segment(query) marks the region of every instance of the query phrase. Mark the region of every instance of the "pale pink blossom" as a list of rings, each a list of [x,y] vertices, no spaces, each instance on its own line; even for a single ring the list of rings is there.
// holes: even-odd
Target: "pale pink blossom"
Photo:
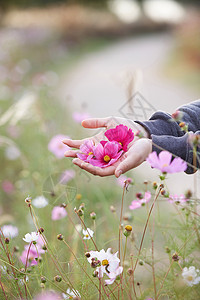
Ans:
[[[119,266],[116,270],[107,274],[110,279],[105,280],[105,283],[108,285],[112,284],[117,278],[121,278],[119,277],[120,275],[123,271],[123,267],[121,266]]]
[[[8,180],[4,180],[2,183],[2,188],[4,192],[8,194],[12,194],[14,191],[14,185]]]
[[[80,153],[77,154],[77,157],[82,160],[87,162],[91,162],[90,161],[94,156],[95,147],[93,142],[92,140],[88,140],[84,142],[80,147]]]
[[[54,220],[59,220],[65,217],[66,217],[67,213],[64,207],[56,206],[55,206],[52,211],[52,218],[51,216],[52,220],[56,221]]]
[[[119,159],[123,152],[122,151],[118,152],[119,148],[117,143],[115,142],[106,142],[103,147],[102,143],[99,143],[94,150],[94,154],[95,158],[90,160],[90,163],[95,166],[97,166],[103,168],[111,165]]]
[[[16,226],[10,225],[5,225],[1,227],[1,229],[3,233],[4,236],[9,238],[13,238],[17,236],[18,236],[18,228]],[[1,235],[1,231],[0,233]]]
[[[45,291],[41,293],[34,298],[34,300],[60,300],[62,299],[60,295],[57,292],[53,291]]]
[[[126,152],[129,144],[134,138],[134,134],[131,128],[129,128],[126,126],[122,124],[120,124],[114,128],[110,129],[105,132],[105,136],[107,137],[109,141],[115,141],[119,143],[120,149],[121,149]]]
[[[130,184],[131,182],[132,184],[133,180],[131,178],[124,175],[121,175],[120,177],[116,179],[118,185],[122,187],[123,189],[125,182],[125,181]]]
[[[171,153],[167,151],[163,151],[159,153],[159,156],[155,151],[151,153],[150,153],[147,159],[145,160],[150,163],[151,167],[159,169],[162,173],[173,173],[182,172],[186,170],[187,168],[187,163],[180,158],[179,157],[175,158],[172,161],[172,155]]]
[[[64,157],[64,153],[71,148],[67,146],[61,142],[65,139],[67,139],[70,137],[61,134],[57,134],[59,135],[54,136],[50,141],[48,145],[49,152],[50,150],[56,157],[60,159]]]
[[[29,243],[33,242],[37,242],[39,235],[37,232],[30,232],[32,233],[27,233],[23,239],[25,242]]]
[[[44,253],[44,250],[43,250],[39,247],[36,248],[36,245],[32,244],[30,245],[32,246],[27,245],[24,247],[24,251],[23,251],[21,256],[20,257],[21,260],[24,265],[26,265],[26,260],[27,262],[27,266],[31,266],[39,264],[38,263],[38,258],[41,257],[41,254]]]
[[[145,191],[144,197],[140,196],[142,197],[137,197],[137,200],[133,200],[130,206],[128,207],[132,210],[139,208],[140,208],[150,201],[151,197],[151,194],[148,190],[146,193]]]
[[[178,195],[177,194],[173,195],[170,194],[168,199],[167,200],[171,203],[180,204],[184,204],[188,201],[190,200],[186,198],[184,194]]]
[[[60,181],[61,184],[65,184],[74,178],[76,174],[74,170],[70,169],[66,170],[61,174]]]
[[[88,113],[80,112],[74,112],[72,115],[73,118],[75,122],[80,123],[84,120],[90,118],[90,115]]]

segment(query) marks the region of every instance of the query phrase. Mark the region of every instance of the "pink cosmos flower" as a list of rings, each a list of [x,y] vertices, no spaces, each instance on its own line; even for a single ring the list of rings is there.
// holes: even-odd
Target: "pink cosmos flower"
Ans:
[[[69,181],[75,177],[75,171],[71,169],[67,169],[69,170],[64,171],[61,176],[60,178],[60,182],[61,184],[65,184]]]
[[[139,208],[143,206],[150,201],[151,197],[151,193],[148,191],[146,192],[145,193],[143,198],[141,198],[137,197],[137,200],[133,200],[130,206],[128,207],[132,210]]]
[[[91,118],[90,117],[90,115],[88,113],[74,112],[72,116],[75,122],[80,123],[85,119]]]
[[[24,247],[24,251],[23,251],[21,256],[20,257],[21,260],[24,265],[26,265],[27,255],[28,257],[28,261],[27,266],[31,266],[39,264],[38,263],[37,258],[42,256],[40,255],[45,252],[38,246],[36,246],[32,244],[29,250],[29,245],[27,245]]]
[[[159,169],[162,173],[173,173],[182,172],[186,170],[187,168],[187,163],[180,158],[174,158],[172,161],[172,155],[171,153],[167,151],[163,151],[159,153],[159,156],[156,155],[158,154],[154,151],[155,152],[150,153],[146,161],[150,163],[151,167]]]
[[[127,148],[129,144],[134,138],[134,134],[131,128],[128,129],[128,127],[122,124],[120,124],[114,128],[110,129],[105,132],[105,136],[107,137],[109,141],[115,141],[119,143],[120,145],[120,149],[124,150],[122,151],[127,151]]]
[[[90,161],[90,163],[95,166],[102,167],[100,168],[106,167],[113,164],[113,163],[117,161],[122,154],[123,153],[122,151],[118,152],[118,144],[115,142],[106,142],[104,146],[103,147],[102,143],[99,143],[94,150],[95,159],[91,158]]]
[[[60,159],[64,157],[64,153],[71,148],[67,146],[62,143],[62,140],[70,138],[66,136],[61,134],[57,134],[59,135],[54,136],[49,143],[48,146],[49,151],[51,151],[56,157]]]
[[[179,195],[175,194],[176,195],[169,195],[169,198],[167,200],[171,203],[180,204],[184,204],[188,201],[190,200],[184,197],[186,196],[183,194]]]
[[[84,161],[89,162],[90,162],[91,158],[95,157],[94,156],[95,147],[92,141],[90,140],[88,140],[84,142],[80,147],[81,154],[80,152],[79,154],[78,152],[77,157]]]
[[[12,194],[14,190],[14,185],[8,180],[6,180],[2,182],[2,188],[4,192],[8,194]]]
[[[37,297],[33,299],[35,300],[60,300],[62,299],[60,295],[54,291],[50,290],[52,291],[47,291],[43,292],[36,296]]]
[[[59,220],[63,218],[67,215],[67,213],[64,207],[56,206],[55,206],[52,211],[52,220]]]

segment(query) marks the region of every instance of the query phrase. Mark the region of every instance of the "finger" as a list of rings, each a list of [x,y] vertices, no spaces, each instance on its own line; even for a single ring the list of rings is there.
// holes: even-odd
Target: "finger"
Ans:
[[[94,175],[97,175],[102,177],[107,176],[113,175],[116,167],[115,166],[111,166],[103,168],[98,167],[94,166],[89,163],[87,163],[77,158],[76,157],[73,161],[73,163],[81,168]]]
[[[124,159],[117,167],[115,171],[115,175],[117,178],[122,174],[140,165],[146,158],[152,150],[152,141],[148,139],[139,139],[139,140],[135,142],[132,146],[124,155]]]
[[[76,148],[80,148],[81,144],[82,144],[87,140],[89,139],[76,140],[66,139],[65,138],[62,142],[66,145],[70,147]]]
[[[78,152],[79,153],[81,152],[77,150],[69,150],[65,152],[64,155],[66,157],[76,157]]]
[[[82,126],[85,128],[95,128],[106,127],[108,122],[110,118],[108,117],[106,118],[93,118],[87,119],[82,121]]]

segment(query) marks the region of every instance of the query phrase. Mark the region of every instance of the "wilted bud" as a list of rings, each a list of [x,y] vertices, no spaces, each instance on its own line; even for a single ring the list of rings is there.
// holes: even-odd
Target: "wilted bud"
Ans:
[[[62,234],[58,234],[57,237],[58,240],[62,241],[64,238]]]
[[[9,238],[5,238],[5,244],[9,244],[10,242]]]
[[[133,275],[133,269],[129,268],[127,271],[127,273],[130,277],[131,276]]]
[[[40,227],[38,230],[39,233],[43,233],[44,232],[44,228]]]
[[[116,211],[115,207],[111,205],[110,208],[110,210],[112,213],[116,212]]]
[[[60,275],[56,275],[54,278],[54,281],[59,282],[63,281],[62,280],[62,277]]]
[[[140,193],[136,193],[136,198],[141,199],[143,199],[143,197],[142,193],[138,192]]]
[[[175,253],[172,255],[172,259],[177,262],[177,260],[178,262],[180,258],[179,257],[177,253]]]
[[[90,215],[91,219],[95,220],[96,218],[96,214],[97,213],[94,212],[90,213]]]
[[[88,259],[91,255],[90,254],[90,253],[91,252],[86,252],[85,255]]]
[[[185,197],[188,199],[190,199],[192,196],[192,191],[191,190],[187,190],[185,193]]]
[[[82,196],[81,194],[77,194],[76,196],[76,200],[81,200]]]
[[[41,279],[41,283],[46,283],[46,278],[43,276],[41,276],[40,281]]]
[[[127,237],[130,236],[132,230],[132,226],[130,225],[126,225],[125,228],[125,230],[123,234]]]
[[[30,204],[31,204],[31,200],[33,199],[29,196],[25,199],[25,203]]]
[[[91,267],[94,268],[101,266],[101,261],[95,258],[92,258]]]

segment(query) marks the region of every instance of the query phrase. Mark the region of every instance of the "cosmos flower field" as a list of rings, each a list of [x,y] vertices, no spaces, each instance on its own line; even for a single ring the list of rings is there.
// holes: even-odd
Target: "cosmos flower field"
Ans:
[[[68,147],[61,142],[67,138],[84,138],[85,133],[80,124],[81,120],[89,116],[84,112],[73,112],[60,101],[56,92],[62,72],[62,65],[67,63],[67,54],[60,48],[56,48],[60,55],[55,57],[50,48],[57,47],[57,42],[44,40],[41,51],[41,38],[34,36],[28,41],[25,33],[19,36],[11,33],[4,38],[4,46],[0,51],[1,71],[1,109],[0,124],[1,128],[0,143],[1,166],[0,243],[0,299],[34,299],[38,300],[69,299],[139,299],[143,300],[158,299],[180,299],[191,300],[200,298],[200,262],[199,255],[200,239],[199,204],[195,189],[187,190],[182,194],[172,194],[168,187],[168,178],[174,174],[184,172],[187,167],[186,163],[179,158],[172,159],[172,155],[164,150],[159,156],[154,152],[150,154],[145,164],[157,170],[156,181],[152,181],[133,172],[118,177],[100,178],[90,175],[72,164],[71,159],[63,157]],[[98,167],[106,168],[117,160],[127,149],[134,136],[128,127],[120,125],[106,131],[104,142],[100,141],[96,146],[88,142],[82,145],[79,158]],[[22,42],[27,47],[21,48]],[[37,54],[40,50],[40,60]]]

